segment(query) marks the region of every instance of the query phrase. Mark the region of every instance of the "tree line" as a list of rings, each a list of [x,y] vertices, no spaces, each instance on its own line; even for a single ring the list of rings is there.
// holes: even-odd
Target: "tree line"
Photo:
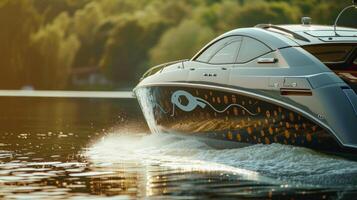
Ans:
[[[103,75],[118,87],[134,86],[141,74],[151,66],[169,61],[191,57],[207,42],[222,33],[235,28],[252,26],[262,23],[284,24],[299,23],[302,16],[312,16],[313,23],[326,24],[332,24],[339,11],[351,2],[338,0],[189,0],[170,1],[164,0],[24,0],[0,0],[0,89],[17,89],[29,84],[38,89],[72,89],[69,80],[72,70],[90,66],[97,67]],[[355,26],[354,21],[356,14],[348,13],[341,18],[341,24]]]

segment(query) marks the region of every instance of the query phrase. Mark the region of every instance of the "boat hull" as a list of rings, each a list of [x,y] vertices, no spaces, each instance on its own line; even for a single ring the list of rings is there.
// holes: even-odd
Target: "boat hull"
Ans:
[[[164,133],[175,134],[220,140],[244,144],[265,144],[278,143],[306,147],[318,150],[332,152],[343,152],[345,151],[331,133],[316,122],[304,114],[288,107],[251,95],[247,95],[242,92],[222,89],[177,85],[162,85],[158,86],[148,86],[136,88],[135,93],[151,131],[154,133]]]

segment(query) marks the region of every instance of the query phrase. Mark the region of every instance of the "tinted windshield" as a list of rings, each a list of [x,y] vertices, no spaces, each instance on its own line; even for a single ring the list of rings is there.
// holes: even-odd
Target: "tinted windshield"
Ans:
[[[352,44],[344,45],[336,44],[333,44],[329,45],[320,45],[304,46],[303,48],[313,55],[317,58],[324,63],[338,63],[345,62],[347,58],[348,58],[356,47],[356,45]]]
[[[219,50],[209,61],[209,63],[215,64],[234,63],[236,59],[241,42],[241,40],[236,40],[231,42]]]
[[[202,52],[195,60],[201,62],[209,62],[216,53],[226,46],[232,43],[232,41],[236,41],[241,40],[241,36],[230,36],[217,41],[217,42],[214,43]]]
[[[244,37],[243,40],[243,42],[238,56],[237,63],[244,63],[252,60],[271,51],[266,45],[259,41],[255,39],[248,37]]]

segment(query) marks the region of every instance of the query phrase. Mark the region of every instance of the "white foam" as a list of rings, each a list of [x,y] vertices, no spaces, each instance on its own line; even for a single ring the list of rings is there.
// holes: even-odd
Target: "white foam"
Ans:
[[[278,144],[273,144],[269,145],[258,145],[250,146],[245,148],[237,149],[214,151],[201,151],[195,158],[223,163],[232,166],[253,170],[261,173],[270,176],[283,180],[288,180],[296,182],[305,183],[316,185],[328,185],[337,186],[335,185],[354,186],[357,182],[357,163],[329,156],[315,152],[309,149],[284,145]]]
[[[247,174],[261,174],[291,183],[346,187],[356,187],[357,181],[357,163],[318,153],[309,149],[278,144],[264,145],[255,145],[243,148],[235,149],[218,150],[210,147],[204,143],[194,139],[184,139],[169,135],[155,134],[143,136],[132,136],[119,134],[106,136],[99,142],[89,148],[86,154],[94,163],[113,163],[131,160],[143,162],[157,161],[165,163],[173,168],[173,164],[178,167],[186,166],[200,167],[209,170],[225,169],[230,171],[247,172]],[[209,168],[205,167],[209,163]]]

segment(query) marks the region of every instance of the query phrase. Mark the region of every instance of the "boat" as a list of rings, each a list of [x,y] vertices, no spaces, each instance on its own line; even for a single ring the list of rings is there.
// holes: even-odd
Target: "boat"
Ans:
[[[152,133],[163,133],[194,137],[209,141],[216,141],[225,145],[232,144],[240,146],[277,143],[310,148],[315,150],[343,155],[357,156],[357,29],[353,28],[334,26],[312,25],[309,18],[304,17],[301,24],[285,25],[261,24],[254,27],[235,29],[219,36],[209,43],[190,59],[171,62],[154,67],[145,73],[134,91],[149,127]]]

